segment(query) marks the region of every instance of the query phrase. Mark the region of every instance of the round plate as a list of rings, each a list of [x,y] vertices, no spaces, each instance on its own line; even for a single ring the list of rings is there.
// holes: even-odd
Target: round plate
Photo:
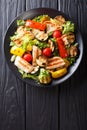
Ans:
[[[55,86],[63,82],[69,78],[74,73],[78,67],[81,61],[83,52],[83,44],[81,35],[79,31],[78,30],[77,28],[76,31],[76,40],[79,44],[79,54],[78,58],[74,64],[75,65],[72,65],[69,69],[67,74],[59,79],[53,80],[50,84],[46,85],[43,85],[39,83],[34,80],[28,78],[24,79],[23,79],[21,75],[18,71],[16,66],[14,66],[14,64],[10,61],[11,55],[9,52],[10,52],[10,45],[9,47],[10,40],[10,36],[12,36],[16,30],[17,28],[16,21],[19,19],[24,19],[24,20],[29,18],[30,19],[34,18],[34,17],[39,15],[48,14],[49,16],[54,18],[55,16],[60,15],[64,16],[66,20],[68,20],[72,21],[72,19],[67,16],[67,15],[62,12],[58,11],[54,9],[46,8],[35,8],[37,9],[32,9],[28,11],[23,13],[14,20],[10,25],[6,33],[4,41],[4,51],[7,63],[10,68],[18,78],[25,82],[30,84],[30,85],[42,87],[45,86],[43,87],[48,87]]]

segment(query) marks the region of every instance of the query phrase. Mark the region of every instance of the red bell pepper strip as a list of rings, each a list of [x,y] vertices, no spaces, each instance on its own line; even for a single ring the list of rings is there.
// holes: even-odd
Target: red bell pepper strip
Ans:
[[[63,40],[61,38],[57,38],[57,42],[59,51],[59,53],[62,58],[66,58],[68,55],[68,53],[65,47]]]
[[[46,29],[46,25],[39,22],[36,22],[32,20],[28,19],[29,20],[26,20],[25,26],[33,28],[38,29],[42,31],[44,31]]]

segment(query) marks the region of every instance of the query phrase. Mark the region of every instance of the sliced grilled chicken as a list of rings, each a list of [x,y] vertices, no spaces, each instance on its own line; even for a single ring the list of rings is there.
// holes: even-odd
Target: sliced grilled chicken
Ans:
[[[16,45],[20,47],[22,44],[22,42],[25,38],[27,36],[31,39],[35,38],[34,37],[34,35],[29,31],[27,31],[25,27],[21,26],[19,27],[18,28],[16,32],[16,36],[13,40],[13,41]]]
[[[43,56],[39,56],[38,59],[36,59],[37,64],[41,67],[45,67],[47,65],[48,61],[47,57],[46,57],[42,55]]]
[[[61,15],[59,15],[54,18],[57,22],[58,25],[63,26],[64,22],[65,24],[65,18]]]
[[[52,58],[49,58],[48,61],[48,65],[46,67],[46,69],[52,70],[51,69],[61,68],[65,66],[65,62],[64,61],[61,57],[56,56]]]
[[[48,36],[48,34],[43,31],[41,31],[37,29],[32,29],[32,32],[37,39],[41,41],[43,41],[47,40]]]
[[[16,33],[21,34],[19,35],[23,35],[25,32],[24,26],[19,26],[17,29]]]
[[[39,68],[39,66],[34,66],[36,67],[32,67],[34,68],[32,72],[30,73],[32,74],[36,74],[34,73],[38,72]]]
[[[29,34],[30,38],[33,39],[34,37],[34,35],[30,32],[32,31],[27,30],[26,27],[22,26],[19,26],[17,29],[16,33],[18,34],[18,38],[20,38],[24,36],[25,34]]]
[[[55,31],[57,28],[54,24],[50,23],[48,24],[47,25],[47,33],[49,33]]]
[[[67,45],[73,43],[75,40],[75,35],[74,34],[70,32],[71,33],[67,33],[63,35],[62,34],[62,39],[65,45]]]
[[[39,56],[43,53],[41,51],[37,46],[33,46],[32,53],[33,60],[32,61],[33,66],[36,66],[37,65],[36,60],[38,57]]]
[[[17,56],[14,63],[15,65],[16,66],[23,71],[27,73],[29,73],[33,70],[33,66],[22,58],[18,56]]]
[[[33,56],[32,62],[33,66],[34,66],[38,65],[36,63],[36,59],[38,56],[38,50],[37,46],[33,46],[32,51],[32,58]]]
[[[54,46],[53,41],[49,39],[48,42],[49,46],[53,53],[54,49]]]
[[[76,56],[78,51],[76,46],[72,45],[70,48],[69,53],[71,57],[75,57]]]
[[[23,44],[22,43],[20,39],[16,39],[12,41],[19,47]]]
[[[47,30],[47,34],[48,33],[52,32],[56,30],[61,30],[62,29],[61,26],[60,26],[57,24],[53,23],[50,21],[46,23],[47,28],[46,32]]]

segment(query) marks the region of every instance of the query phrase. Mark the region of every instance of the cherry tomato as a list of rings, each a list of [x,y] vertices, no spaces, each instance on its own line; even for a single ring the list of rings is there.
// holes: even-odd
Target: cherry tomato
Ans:
[[[53,33],[53,37],[56,38],[62,37],[61,36],[62,34],[60,30],[55,30]]]
[[[52,52],[53,51],[49,48],[45,48],[44,50],[43,48],[43,55],[47,56],[45,57],[50,57]]]
[[[24,53],[23,59],[24,59],[28,62],[32,61],[32,55],[28,53],[26,53],[25,55]]]

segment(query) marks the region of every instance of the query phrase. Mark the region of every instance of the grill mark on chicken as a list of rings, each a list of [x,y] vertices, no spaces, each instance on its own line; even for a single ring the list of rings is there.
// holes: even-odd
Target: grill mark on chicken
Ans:
[[[60,65],[64,65],[66,64],[62,61],[54,61],[56,62],[51,62],[47,65],[50,66],[58,64]]]
[[[54,58],[49,58],[48,60],[49,64],[50,62],[54,62],[60,60],[64,60],[60,57],[52,57]]]
[[[65,18],[61,15],[57,16],[53,19],[56,19],[59,25],[62,26],[65,22]]]
[[[39,59],[36,59],[37,64],[42,67],[45,67],[47,65],[48,61],[47,57],[43,56],[45,55],[41,55],[37,58]]]
[[[48,23],[47,26],[47,33],[53,32],[53,31],[57,30],[61,30],[63,28],[60,26],[52,23]]]
[[[29,67],[27,63],[26,65],[23,61],[19,61],[20,64],[25,67],[29,69]]]
[[[22,45],[23,37],[27,35],[31,38],[29,39],[33,39],[34,37],[34,36],[31,32],[26,30],[27,29],[22,26],[18,27],[18,28],[16,32],[18,36],[17,38],[12,41],[19,47]]]
[[[51,64],[50,65],[48,64],[49,65],[45,68],[48,69],[52,69],[61,68],[65,66],[65,63],[61,62],[57,62],[59,63],[55,62],[57,63]]]
[[[54,58],[49,58],[48,61],[48,66],[47,64],[46,69],[50,69],[61,68],[65,66],[65,64],[64,60],[60,57],[52,57]]]
[[[43,41],[47,40],[48,36],[48,34],[43,31],[41,31],[37,29],[32,29],[32,32],[37,39],[41,41]]]
[[[33,66],[36,66],[37,65],[36,60],[38,57],[39,56],[43,53],[41,51],[37,46],[33,46],[32,55],[33,59],[32,62]]]
[[[62,34],[62,39],[65,45],[71,44],[72,43],[75,41],[75,35],[72,33],[68,33],[63,35]]]
[[[29,73],[33,70],[33,66],[22,58],[18,56],[17,56],[14,63],[17,67],[27,73]]]

